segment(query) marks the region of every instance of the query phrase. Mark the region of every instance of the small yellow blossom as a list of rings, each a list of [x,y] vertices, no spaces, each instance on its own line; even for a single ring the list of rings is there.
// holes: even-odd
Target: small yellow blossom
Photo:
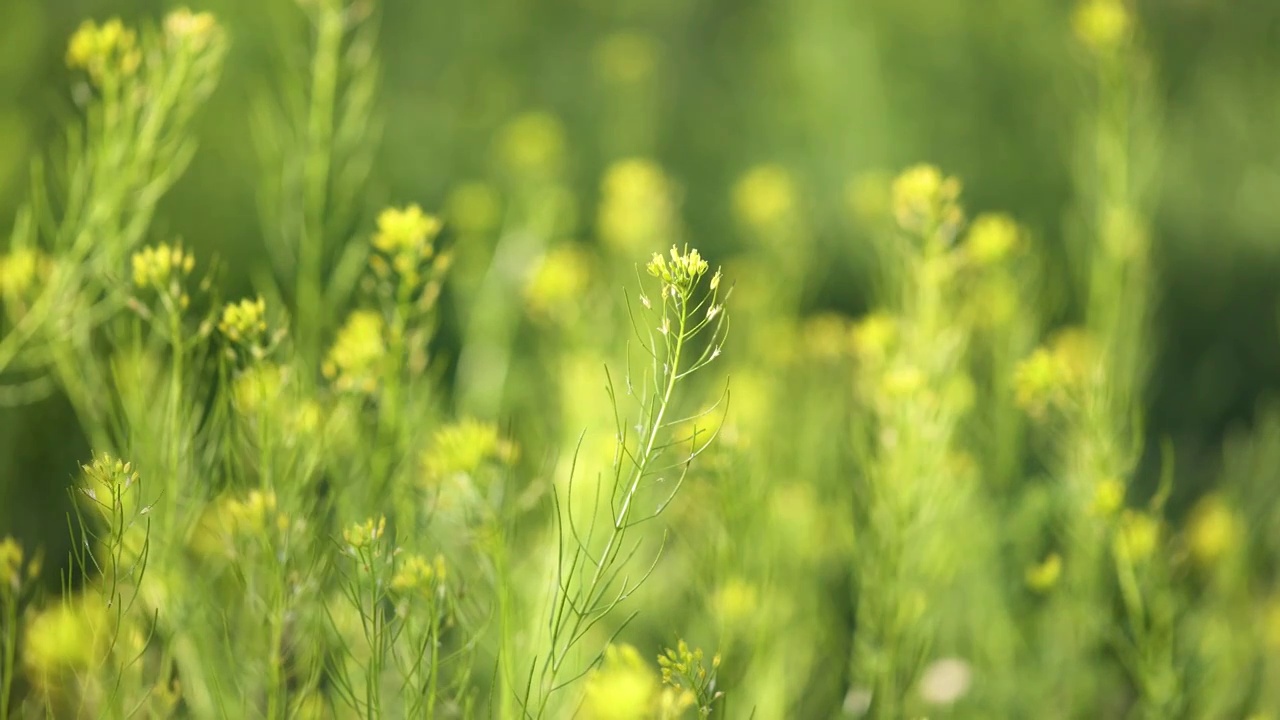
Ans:
[[[199,51],[209,46],[220,35],[220,29],[213,15],[207,12],[194,13],[186,8],[177,8],[165,17],[163,25],[166,37],[171,41],[185,46],[194,51]]]
[[[892,201],[895,217],[903,230],[921,236],[932,236],[943,228],[953,231],[958,228],[964,216],[958,203],[962,185],[958,179],[946,176],[934,165],[918,165],[906,170],[895,179],[892,186]]]
[[[1193,558],[1202,566],[1209,567],[1243,543],[1244,525],[1239,516],[1219,494],[1210,494],[1201,499],[1194,508],[1188,521],[1187,538],[1189,549]]]
[[[228,303],[224,308],[218,326],[219,331],[233,343],[245,346],[257,346],[263,338],[267,330],[265,300],[259,297],[253,300],[245,299],[237,303]]]
[[[1128,562],[1139,563],[1148,559],[1155,553],[1161,538],[1161,529],[1159,521],[1148,513],[1133,511],[1125,511],[1121,516],[1114,541],[1114,549],[1118,557]]]
[[[588,674],[585,685],[585,695],[582,707],[584,716],[592,720],[641,720],[652,717],[655,703],[659,695],[659,682],[654,672],[645,662],[635,648],[628,645],[610,645],[606,650],[602,665]]]
[[[786,169],[777,165],[763,165],[751,169],[735,184],[733,191],[733,207],[736,219],[743,225],[758,231],[764,231],[776,228],[779,224],[794,216],[797,208],[797,194],[794,182]]]
[[[601,187],[601,199],[597,219],[597,229],[604,244],[620,252],[631,254],[671,240],[677,230],[676,206],[673,185],[660,166],[650,160],[642,158],[631,158],[615,162],[606,170]]]
[[[392,588],[399,591],[414,591],[424,594],[430,594],[434,586],[444,580],[446,576],[444,557],[438,554],[433,560],[418,554],[408,554],[399,560],[391,584]]]
[[[974,219],[968,230],[964,247],[968,259],[979,267],[994,265],[1009,257],[1019,246],[1021,239],[1021,231],[1017,223],[1007,215],[999,214],[983,214]]]
[[[650,275],[660,279],[664,284],[664,291],[670,292],[672,296],[688,294],[707,271],[709,266],[696,249],[685,249],[682,253],[674,244],[670,251],[670,262],[663,255],[655,253],[647,268]]]
[[[1096,485],[1089,509],[1092,514],[1099,517],[1112,517],[1123,507],[1126,494],[1125,484],[1117,477],[1108,477],[1100,480]]]
[[[52,263],[48,256],[38,250],[27,248],[21,248],[0,256],[0,294],[20,298],[28,297],[38,284],[47,278],[52,268]]]
[[[574,246],[567,245],[558,247],[547,254],[533,273],[524,291],[526,300],[532,313],[539,316],[562,316],[572,318],[581,304],[591,277],[591,257],[587,252]]]
[[[324,377],[331,379],[338,390],[371,393],[377,389],[382,369],[381,365],[386,352],[385,323],[382,315],[375,311],[360,310],[352,312],[338,333],[322,367]]]
[[[1061,575],[1063,565],[1061,556],[1056,553],[1050,553],[1043,561],[1027,569],[1025,579],[1027,586],[1035,592],[1044,593],[1052,589],[1057,583]]]
[[[440,220],[436,217],[425,213],[416,203],[403,208],[389,208],[382,211],[377,218],[377,231],[372,240],[374,247],[383,252],[392,255],[408,252],[427,257],[431,254],[431,243],[442,227]]]
[[[108,647],[110,616],[105,605],[99,598],[90,596],[62,602],[56,602],[33,615],[28,622],[20,655],[31,679],[44,691],[55,689],[73,672],[89,670],[102,661]]]
[[[70,39],[66,56],[67,66],[73,69],[85,69],[94,82],[101,82],[108,73],[117,71],[126,76],[136,72],[141,63],[142,54],[137,44],[137,36],[133,30],[125,27],[119,19],[114,18],[100,25],[92,21],[83,22]]]
[[[509,171],[519,175],[542,176],[555,174],[561,168],[566,145],[564,129],[559,120],[550,114],[541,112],[530,112],[514,118],[502,130],[498,139],[497,151],[500,162]]]
[[[883,359],[889,352],[897,336],[897,319],[887,312],[878,311],[865,316],[854,324],[851,331],[851,339],[853,350],[862,360]]]
[[[370,518],[361,523],[356,523],[343,530],[343,539],[351,547],[357,549],[365,548],[379,541],[385,533],[386,525],[386,519],[384,515],[377,518]]]
[[[515,445],[501,436],[496,425],[471,419],[467,419],[443,427],[434,434],[423,459],[428,482],[437,482],[449,476],[459,474],[473,474],[487,462],[495,461],[506,464],[514,461],[517,454]]]
[[[1122,46],[1129,38],[1133,29],[1133,18],[1122,0],[1083,0],[1076,7],[1072,14],[1071,21],[1072,29],[1078,40],[1095,52],[1104,53],[1111,52]]]

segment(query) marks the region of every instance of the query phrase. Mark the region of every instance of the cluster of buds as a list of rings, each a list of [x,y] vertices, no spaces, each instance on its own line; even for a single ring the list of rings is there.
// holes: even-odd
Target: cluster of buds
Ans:
[[[260,345],[266,334],[268,327],[265,316],[266,312],[265,300],[259,297],[253,300],[244,299],[237,303],[229,303],[224,307],[218,325],[218,330],[233,344],[249,347]]]
[[[934,165],[918,165],[905,171],[894,180],[891,195],[895,218],[903,231],[947,246],[959,231],[964,219],[963,212],[959,202],[962,186],[958,178],[946,176]]]
[[[100,25],[92,21],[82,23],[70,40],[66,56],[66,63],[71,69],[84,69],[94,83],[101,84],[107,76],[117,73],[128,77],[137,72],[142,60],[142,54],[135,31],[126,27],[117,17]]]
[[[399,560],[395,573],[391,581],[391,589],[407,593],[418,593],[425,596],[431,596],[435,591],[447,578],[447,570],[443,556],[438,554],[432,560],[415,553],[409,553]]]
[[[132,272],[134,285],[139,289],[152,289],[176,304],[179,309],[186,309],[191,301],[183,284],[195,267],[195,257],[180,246],[173,246],[163,243],[156,246],[145,248],[132,256]]]
[[[655,253],[647,268],[650,275],[662,281],[664,293],[668,293],[673,297],[687,297],[697,283],[710,267],[696,249],[686,249],[682,253],[676,246],[672,246],[669,260],[661,254]],[[719,272],[712,280],[713,291],[719,284]]]
[[[339,391],[347,392],[354,391],[370,394],[377,390],[387,349],[385,321],[379,311],[359,310],[351,313],[347,320],[339,330],[322,366],[322,372],[327,379],[331,380]]]
[[[377,231],[372,239],[372,244],[378,252],[370,260],[371,267],[380,280],[385,280],[397,275],[405,286],[416,288],[422,283],[423,266],[434,259],[443,262],[436,254],[434,243],[442,228],[442,221],[436,216],[425,213],[418,205],[414,204],[401,209],[389,208],[380,213],[377,222]]]

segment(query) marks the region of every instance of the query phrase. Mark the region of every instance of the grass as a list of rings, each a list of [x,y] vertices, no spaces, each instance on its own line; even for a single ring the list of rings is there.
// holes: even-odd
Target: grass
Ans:
[[[1136,20],[1119,0],[1085,0],[1071,22],[1085,95],[1075,119],[1071,251],[1064,261],[1013,216],[968,212],[962,180],[928,163],[850,179],[848,219],[872,239],[874,307],[860,318],[804,312],[801,292],[818,242],[797,181],[783,165],[759,163],[726,192],[747,249],[719,268],[683,240],[678,181],[647,157],[621,158],[604,173],[597,198],[576,197],[565,180],[567,136],[554,116],[536,111],[514,118],[494,139],[501,181],[459,183],[438,213],[409,202],[366,217],[361,209],[380,137],[377,15],[370,3],[317,0],[299,3],[297,49],[254,96],[253,141],[261,160],[262,258],[205,258],[163,232],[158,207],[197,153],[193,121],[219,80],[229,40],[212,14],[175,10],[156,26],[85,22],[70,40],[66,61],[87,86],[87,99],[54,152],[33,167],[31,192],[0,263],[0,376],[9,405],[65,396],[92,448],[72,487],[69,558],[47,557],[35,543],[0,540],[0,717],[530,718],[825,717],[1266,718],[1280,711],[1280,602],[1268,564],[1280,542],[1268,528],[1276,501],[1265,480],[1280,443],[1274,414],[1227,447],[1223,475],[1187,514],[1170,509],[1177,446],[1145,447],[1144,399],[1158,350],[1152,330],[1158,245],[1149,227],[1163,141],[1150,64]],[[247,264],[255,294],[227,299],[218,262]],[[1048,313],[1055,290],[1080,300],[1072,318]],[[588,201],[598,243],[573,237]],[[640,40],[623,37],[613,50],[621,74]],[[1144,457],[1159,466],[1154,490],[1140,482]]]

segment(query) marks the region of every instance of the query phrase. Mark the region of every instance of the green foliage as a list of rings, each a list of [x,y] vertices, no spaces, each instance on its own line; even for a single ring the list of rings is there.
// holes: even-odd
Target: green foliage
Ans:
[[[1212,464],[1186,439],[1152,432],[1151,400],[1161,364],[1160,273],[1176,253],[1161,222],[1182,154],[1152,22],[1124,0],[1084,0],[1071,10],[996,1],[977,18],[943,2],[715,2],[555,3],[494,13],[486,3],[406,8],[363,0],[272,0],[255,19],[174,9],[157,25],[112,20],[81,23],[59,56],[73,76],[75,111],[39,161],[0,258],[0,402],[23,419],[58,401],[92,449],[80,457],[54,533],[0,532],[0,717],[505,718],[1264,718],[1280,714],[1279,492],[1280,414],[1263,407],[1252,430],[1232,436]],[[982,121],[978,99],[938,84],[947,114],[870,69],[877,63],[961,73],[942,45],[972,41],[1018,58],[1026,75],[1009,85],[1032,105],[1053,87],[1070,99],[1048,126],[1010,130],[1038,140],[1035,162],[1061,196],[1049,210],[990,177],[1002,162],[954,141]],[[682,32],[731,48],[739,27],[771,27],[744,68],[767,95],[731,129],[672,124],[672,112],[718,117],[722,91],[669,71]],[[571,97],[536,93],[528,56],[576,81]],[[235,144],[253,159],[195,149],[224,132],[228,94],[238,103]],[[910,119],[892,132],[840,93],[847,87]],[[235,191],[210,191],[205,174],[241,163],[254,166]],[[873,138],[895,136],[947,165],[907,164]],[[195,187],[226,218],[206,229],[183,197]],[[452,88],[455,102],[424,111],[414,83]],[[412,26],[415,46],[454,68],[419,67],[398,42]],[[826,306],[827,297],[854,292],[867,304],[860,318]],[[24,477],[3,478],[0,498],[25,498]],[[277,50],[250,63],[256,30]],[[246,201],[257,216],[256,236],[234,212]],[[1019,46],[1022,31],[1043,41],[1035,54]],[[11,502],[0,523],[38,506]],[[1017,213],[984,209],[993,197]]]

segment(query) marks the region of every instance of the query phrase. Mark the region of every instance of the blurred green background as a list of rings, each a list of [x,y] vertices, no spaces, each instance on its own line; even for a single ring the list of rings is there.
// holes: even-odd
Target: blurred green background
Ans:
[[[492,173],[494,136],[508,120],[530,110],[552,113],[566,128],[569,177],[581,201],[579,235],[593,239],[594,202],[604,168],[621,157],[654,157],[681,184],[687,237],[716,263],[731,258],[743,240],[731,217],[731,187],[744,171],[761,162],[778,163],[795,174],[818,246],[804,290],[806,308],[854,313],[865,309],[867,240],[848,219],[846,184],[857,175],[929,160],[964,179],[970,210],[1004,209],[1020,219],[1060,257],[1071,193],[1070,164],[1082,87],[1087,81],[1067,26],[1070,3],[1050,0],[387,0],[381,6],[384,133],[382,149],[367,195],[370,208],[410,200],[438,209],[454,186]],[[1280,119],[1280,4],[1270,0],[1160,0],[1140,4],[1146,43],[1154,62],[1165,142],[1154,225],[1160,290],[1154,382],[1149,397],[1148,434],[1177,441],[1180,484],[1186,494],[1213,471],[1225,433],[1250,421],[1258,404],[1280,384]],[[246,268],[263,247],[255,194],[256,155],[249,139],[249,97],[267,88],[268,62],[281,53],[275,0],[210,0],[193,8],[217,12],[232,36],[232,52],[220,89],[200,117],[201,153],[164,205],[161,234],[181,236],[200,255],[233,258],[223,283],[230,298],[250,289]],[[66,39],[84,17],[156,18],[169,4],[149,0],[0,0],[0,230],[6,231],[26,191],[26,170],[74,113],[74,79],[63,61]],[[56,538],[61,490],[86,453],[68,409],[55,399],[0,414],[0,533]]]

